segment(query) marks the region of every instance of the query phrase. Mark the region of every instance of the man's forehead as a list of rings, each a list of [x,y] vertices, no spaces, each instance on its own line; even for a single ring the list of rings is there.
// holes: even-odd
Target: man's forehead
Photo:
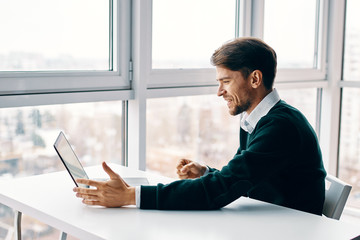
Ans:
[[[219,80],[234,78],[238,77],[241,73],[238,71],[234,71],[224,68],[220,67],[216,67],[216,79]]]

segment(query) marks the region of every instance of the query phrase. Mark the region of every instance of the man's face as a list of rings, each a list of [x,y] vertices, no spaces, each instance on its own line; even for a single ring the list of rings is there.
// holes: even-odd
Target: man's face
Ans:
[[[216,78],[219,84],[219,86],[217,94],[220,98],[221,95],[227,103],[228,108],[231,115],[236,115],[246,111],[250,110],[253,104],[253,96],[254,96],[252,87],[249,79],[245,79],[240,71],[232,71],[228,69],[221,67],[216,66]]]

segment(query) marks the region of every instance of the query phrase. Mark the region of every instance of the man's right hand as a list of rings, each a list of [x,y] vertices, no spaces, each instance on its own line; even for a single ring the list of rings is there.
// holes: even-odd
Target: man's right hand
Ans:
[[[186,159],[181,159],[178,164],[177,167],[177,173],[180,179],[192,179],[201,177],[205,172],[207,167],[196,162]]]

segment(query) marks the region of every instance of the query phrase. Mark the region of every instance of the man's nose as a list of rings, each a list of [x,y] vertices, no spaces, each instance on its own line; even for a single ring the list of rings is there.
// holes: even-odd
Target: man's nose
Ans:
[[[225,92],[225,91],[222,87],[221,85],[218,87],[217,96],[221,97],[219,96],[222,96]]]

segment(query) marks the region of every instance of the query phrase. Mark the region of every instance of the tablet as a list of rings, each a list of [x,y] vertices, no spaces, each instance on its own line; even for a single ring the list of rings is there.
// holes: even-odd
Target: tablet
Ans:
[[[78,184],[75,180],[75,179],[80,178],[89,179],[89,178],[84,169],[82,165],[63,132],[60,132],[54,144],[54,147],[57,153],[74,182],[76,186],[86,187],[88,188],[89,186],[82,184]]]
[[[70,144],[63,132],[60,132],[54,144],[54,147],[59,157],[63,163],[66,169],[77,187],[82,187],[89,188],[89,186],[84,184],[79,184],[74,180],[78,178],[89,179],[89,178],[84,169],[82,165]],[[149,185],[147,178],[143,177],[128,177],[122,179],[131,186]],[[99,181],[106,181],[110,179],[93,179]]]

